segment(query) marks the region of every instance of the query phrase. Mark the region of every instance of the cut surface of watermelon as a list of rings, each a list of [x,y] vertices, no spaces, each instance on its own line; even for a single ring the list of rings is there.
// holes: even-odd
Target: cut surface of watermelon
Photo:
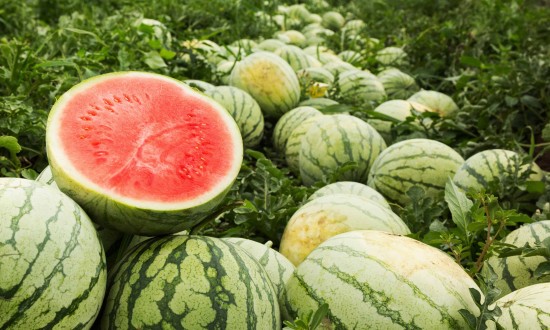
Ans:
[[[242,139],[235,121],[225,109],[208,97],[196,91],[179,81],[162,75],[142,72],[120,72],[105,74],[91,78],[75,86],[60,97],[50,112],[47,128],[47,146],[48,156],[54,175],[62,190],[78,190],[79,186],[90,192],[129,206],[147,210],[177,210],[205,204],[225,193],[236,177],[240,168],[243,152]]]

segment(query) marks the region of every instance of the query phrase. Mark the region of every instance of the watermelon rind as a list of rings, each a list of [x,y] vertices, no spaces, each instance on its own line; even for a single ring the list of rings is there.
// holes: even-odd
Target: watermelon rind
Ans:
[[[169,235],[147,240],[138,244],[125,255],[110,273],[108,287],[108,294],[105,301],[101,319],[101,329],[151,329],[155,328],[188,329],[281,329],[281,317],[275,289],[264,268],[241,247],[221,239],[203,236]]]
[[[366,197],[347,194],[332,194],[313,199],[302,206],[293,215],[285,227],[281,240],[279,251],[295,265],[299,265],[313,249],[329,238],[338,234],[355,230],[376,230],[405,235],[410,233],[408,226],[391,210]]]
[[[307,200],[311,200],[328,195],[339,194],[349,194],[357,196],[362,196],[367,198],[381,205],[390,210],[391,210],[391,207],[382,194],[381,194],[369,186],[365,184],[357,182],[349,181],[339,181],[327,185],[319,189],[312,194]]]
[[[107,277],[105,253],[90,219],[86,214],[75,202],[55,188],[36,181],[16,178],[0,178],[0,329],[90,329],[99,312],[105,294]]]
[[[303,317],[314,312],[325,302],[328,306],[328,312],[321,324],[321,329],[467,329],[468,325],[459,311],[464,309],[476,316],[480,314],[479,310],[470,293],[470,289],[480,290],[472,278],[451,258],[440,250],[408,237],[372,230],[360,230],[344,233],[330,238],[316,248],[297,268],[287,285],[287,308],[293,317]]]
[[[497,252],[484,262],[482,272],[487,278],[491,272],[497,276],[494,286],[500,290],[500,297],[514,291],[530,285],[546,282],[550,282],[550,275],[543,276],[539,278],[535,276],[535,271],[540,264],[549,260],[543,256],[519,256],[499,257]],[[508,244],[518,247],[522,247],[526,244],[533,246],[542,244],[543,241],[550,238],[550,219],[526,224],[512,231],[501,240],[501,243]]]
[[[320,111],[313,107],[307,106],[300,106],[293,109],[286,113],[276,122],[272,135],[273,145],[276,150],[284,153],[286,149],[286,144],[290,135],[294,129],[307,119],[311,117],[322,115]]]
[[[157,235],[174,233],[190,228],[206,216],[210,214],[212,209],[221,202],[233,183],[240,169],[243,157],[243,150],[242,139],[237,125],[229,113],[220,105],[207,96],[198,92],[182,82],[166,76],[151,73],[126,71],[104,74],[87,79],[74,86],[62,95],[53,106],[49,114],[46,131],[46,146],[49,163],[56,183],[61,190],[77,202],[97,224],[129,234],[148,235]],[[222,118],[231,137],[232,149],[232,159],[226,159],[231,165],[225,176],[218,178],[217,183],[197,198],[167,203],[151,200],[143,200],[125,196],[98,184],[79,172],[69,159],[63,148],[63,143],[71,143],[66,141],[62,141],[58,133],[64,129],[60,126],[64,107],[76,96],[90,87],[116,77],[130,77],[140,79],[157,79],[176,86],[187,97],[207,103],[214,112]]]

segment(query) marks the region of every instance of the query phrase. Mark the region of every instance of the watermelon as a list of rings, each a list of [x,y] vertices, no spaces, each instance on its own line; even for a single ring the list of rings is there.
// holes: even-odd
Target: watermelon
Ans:
[[[351,50],[348,49],[339,53],[338,54],[337,56],[342,59],[342,60],[351,64],[355,66],[360,66],[363,61],[365,60],[363,55],[357,51]]]
[[[286,149],[286,144],[290,135],[295,128],[301,123],[305,120],[311,117],[322,115],[323,114],[314,107],[306,106],[300,106],[291,110],[283,115],[276,123],[273,132],[272,137],[273,141],[273,145],[276,150],[284,153]]]
[[[354,20],[350,20],[345,23],[343,28],[346,30],[346,33],[351,34],[357,34],[363,29],[366,27],[366,23],[363,20],[359,19],[352,19]]]
[[[468,158],[464,163],[457,171],[453,178],[454,183],[459,187],[467,191],[470,190],[476,191],[485,190],[491,190],[496,187],[491,186],[499,181],[514,180],[514,176],[521,176],[526,170],[533,171],[527,180],[536,181],[541,180],[543,176],[542,171],[536,163],[528,164],[521,167],[522,160],[520,155],[514,151],[502,149],[489,149],[477,153]]]
[[[386,47],[380,50],[376,53],[375,58],[379,63],[385,66],[400,66],[406,64],[407,60],[407,55],[405,51],[400,47],[390,46],[391,47]]]
[[[191,87],[195,88],[202,92],[215,88],[215,86],[207,82],[200,80],[188,79],[183,81],[185,83]]]
[[[260,51],[247,56],[242,61],[238,62],[231,74],[230,79],[230,85],[240,88],[249,93],[259,104],[265,116],[274,118],[278,118],[285,113],[298,105],[301,93],[298,79],[292,67],[284,60],[278,56],[272,53]]]
[[[274,51],[274,53],[282,58],[297,72],[303,69],[311,67],[321,67],[321,63],[313,57],[307,54],[300,48],[294,45],[286,45],[281,47]]]
[[[55,188],[36,181],[16,178],[0,178],[0,311],[0,329],[89,329],[98,315],[106,289],[106,261],[104,251],[89,217],[75,202]]]
[[[497,278],[495,285],[501,291],[500,296],[503,296],[511,292],[525,287],[531,285],[544,282],[550,282],[550,275],[539,277],[535,277],[535,271],[540,264],[549,259],[542,256],[512,256],[500,258],[497,253],[488,258],[484,263],[482,271],[488,277],[490,269],[496,274]],[[542,221],[526,224],[511,232],[501,240],[502,243],[509,244],[519,247],[529,244],[533,246],[537,244],[541,244],[546,239],[550,239],[550,219]]]
[[[336,60],[331,60],[327,62],[320,61],[324,63],[322,67],[323,68],[330,72],[334,77],[339,76],[343,73],[349,71],[361,71],[358,69],[353,65],[347,62],[340,60],[335,54]]]
[[[108,228],[103,227],[93,222],[94,227],[96,230],[101,243],[105,251],[109,257],[111,249],[115,250],[116,244],[122,237],[122,233],[118,231]],[[37,181],[58,189],[58,187],[54,180],[50,165],[48,165],[43,171],[42,170],[36,179]]]
[[[295,30],[287,30],[280,32],[277,36],[278,38],[283,39],[288,38],[288,44],[296,46],[302,46],[306,44],[306,38],[302,32]]]
[[[275,51],[277,49],[286,45],[285,43],[278,39],[274,39],[272,38],[270,39],[266,39],[257,44],[257,49],[266,51],[271,52]]]
[[[333,11],[326,11],[322,16],[322,22],[321,22],[323,26],[334,31],[338,31],[339,30],[344,26],[345,22],[345,18],[339,12]]]
[[[345,103],[355,104],[368,107],[377,105],[386,99],[387,96],[383,85],[376,76],[369,72],[356,69],[345,71],[339,75],[338,80],[339,95]]]
[[[475,315],[479,315],[479,310],[469,292],[470,287],[479,291],[478,286],[466,272],[447,255],[438,249],[410,238],[374,230],[361,230],[344,233],[330,238],[316,248],[297,268],[287,285],[287,301],[285,305],[293,317],[306,315],[315,311],[322,303],[328,303],[329,311],[322,323],[324,329],[468,329],[467,324],[459,313],[459,309],[465,309]]]
[[[321,83],[326,85],[326,90],[330,89],[330,88],[334,81],[334,76],[327,70],[321,67],[309,67],[304,69],[297,71],[297,75],[300,83],[301,89],[310,92],[310,88],[315,85]],[[309,96],[318,97],[317,95],[312,95],[309,92]],[[325,96],[326,92],[320,96]]]
[[[243,157],[242,138],[237,125],[229,113],[215,101],[181,82],[165,76],[142,72],[121,72],[100,75],[81,82],[63,94],[54,105],[49,114],[46,131],[46,144],[48,159],[56,182],[60,189],[72,198],[99,224],[125,233],[151,236],[178,232],[192,227],[206,216],[222,201],[238,174]]]
[[[346,114],[334,114],[321,117],[313,123],[301,140],[299,156],[299,171],[304,185],[310,185],[337,170],[346,163],[355,162],[358,167],[344,173],[341,179],[366,183],[371,166],[380,153],[386,148],[386,144],[381,135],[362,119]]]
[[[264,268],[241,247],[221,239],[202,236],[191,236],[169,235],[145,240],[126,253],[109,276],[108,293],[105,301],[101,319],[101,329],[117,329],[121,328],[138,329],[152,328],[207,329],[281,329],[281,317],[275,289]]]
[[[451,97],[441,92],[430,90],[421,90],[410,96],[407,100],[419,103],[429,108],[433,111],[438,113],[442,117],[447,117],[452,116],[458,112],[459,108]]]
[[[244,249],[247,252],[264,268],[275,289],[278,298],[279,306],[282,307],[286,299],[286,283],[291,276],[295,269],[295,266],[283,255],[271,247],[272,242],[270,241],[264,244],[248,239],[235,237],[221,238],[226,241],[237,245]],[[286,312],[280,311],[284,314]]]
[[[308,199],[311,200],[328,195],[339,194],[350,194],[356,196],[362,196],[367,198],[373,201],[390,210],[391,210],[391,207],[384,197],[378,192],[372,188],[367,185],[361,183],[350,181],[339,181],[327,185],[319,189],[312,194]]]
[[[382,71],[377,74],[377,77],[384,87],[384,88],[389,99],[406,99],[410,97],[415,93],[419,91],[419,87],[413,77],[405,73],[400,70],[395,68],[391,68]]]
[[[307,118],[301,122],[293,129],[288,137],[285,147],[285,160],[288,167],[294,174],[298,175],[300,172],[300,165],[299,167],[301,144],[303,138],[308,131],[310,127],[312,127],[315,122],[325,115],[315,115]]]
[[[279,251],[295,265],[299,265],[314,248],[329,238],[341,233],[360,229],[379,230],[397,234],[409,234],[410,230],[400,217],[389,209],[366,197],[347,194],[332,194],[313,199],[302,206],[294,213],[285,227],[281,240]]]
[[[496,323],[503,329],[526,330],[543,330],[550,329],[550,283],[544,283],[534,284],[514,291],[499,299],[490,308],[497,306],[501,309],[502,315],[496,318]],[[495,323],[491,321],[491,326]]]
[[[443,194],[448,178],[453,176],[460,166],[464,163],[464,159],[454,150],[448,146],[438,141],[427,139],[411,139],[396,143],[384,150],[374,162],[368,177],[368,185],[383,194],[389,201],[404,205],[410,202],[407,192],[413,186],[421,187],[429,198],[438,198]]]
[[[374,111],[388,116],[403,122],[409,117],[413,115],[413,111],[420,112],[430,111],[430,109],[418,103],[414,102],[397,99],[383,102],[374,109]],[[387,142],[391,140],[391,130],[393,123],[390,121],[372,118],[366,121],[381,134]],[[415,120],[414,124],[419,125]]]
[[[238,88],[231,86],[219,86],[204,92],[209,96],[222,105],[231,115],[235,120],[240,130],[243,140],[244,147],[254,147],[258,145],[263,137],[264,127],[264,118],[259,105],[250,94]]]
[[[235,60],[223,60],[219,62],[218,62],[215,69],[215,72],[219,80],[222,84],[228,84],[229,82],[230,76],[232,71],[236,64]]]

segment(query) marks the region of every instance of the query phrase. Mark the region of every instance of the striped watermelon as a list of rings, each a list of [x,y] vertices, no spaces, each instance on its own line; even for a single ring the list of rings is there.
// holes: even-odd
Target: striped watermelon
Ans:
[[[235,237],[221,238],[228,242],[238,245],[251,255],[256,260],[260,263],[266,271],[269,278],[274,286],[278,299],[280,308],[282,307],[286,299],[286,284],[294,271],[295,267],[286,257],[271,247],[272,242],[270,241],[264,244],[248,239]],[[284,315],[285,311],[281,311]]]
[[[419,87],[413,77],[405,73],[400,70],[395,68],[390,68],[392,69],[387,69],[377,74],[377,77],[384,87],[389,100],[390,99],[406,99],[410,97],[415,93],[419,91]]]
[[[203,329],[281,329],[280,311],[275,290],[264,268],[241,247],[220,239],[201,236],[188,236],[170,235],[150,239],[137,245],[123,257],[109,276],[108,294],[104,304],[101,321],[101,329],[151,329],[156,328]]]
[[[188,80],[184,80],[183,82],[191,87],[195,88],[202,92],[215,88],[215,86],[207,82],[201,80],[197,80],[189,79]]]
[[[305,45],[307,40],[306,39],[305,35],[301,32],[296,30],[285,30],[287,31],[282,31],[276,36],[282,40],[284,40],[288,39],[288,43],[289,45],[300,46],[300,47]]]
[[[331,60],[325,63],[326,62],[320,61],[324,63],[322,67],[328,71],[333,75],[336,77],[344,73],[345,72],[349,71],[360,70],[348,62],[346,62],[341,60],[335,55],[333,56],[336,56],[336,60]]]
[[[327,91],[331,87],[335,79],[333,75],[327,70],[321,67],[310,67],[298,71],[297,74],[300,84],[302,90],[309,91],[312,85],[320,83],[325,84]],[[310,92],[308,95],[314,97],[318,96],[312,96]]]
[[[513,151],[501,149],[489,149],[475,154],[468,158],[464,163],[457,171],[453,178],[454,183],[459,187],[467,191],[472,190],[477,191],[491,189],[492,184],[495,184],[497,180],[504,181],[502,180],[512,179],[514,175],[520,174],[528,169],[533,172],[528,179],[535,181],[541,180],[543,176],[541,169],[536,163],[532,163],[531,168],[529,166],[518,169],[521,164],[521,156],[517,153]]]
[[[369,72],[355,69],[356,70],[349,70],[344,72],[339,75],[338,80],[339,95],[345,103],[356,104],[364,107],[375,106],[385,100],[387,96],[384,87],[380,81],[376,76]]]
[[[316,116],[322,115],[322,113],[313,107],[307,106],[300,106],[291,110],[283,115],[277,122],[272,133],[273,145],[276,150],[284,153],[286,149],[286,144],[290,135],[295,128],[308,118]]]
[[[351,50],[348,49],[339,53],[337,56],[342,59],[342,60],[351,64],[355,66],[359,66],[363,63],[365,59],[363,55],[357,51]]]
[[[230,81],[230,85],[240,88],[249,93],[259,104],[265,116],[269,117],[278,118],[285,113],[298,105],[301,93],[298,79],[293,69],[288,63],[278,56],[272,53],[260,51],[252,54],[246,57],[236,65],[231,74]]]
[[[386,47],[380,50],[376,54],[375,59],[381,64],[385,66],[399,66],[403,65],[407,63],[407,55],[405,51],[400,47],[390,46],[391,47]]]
[[[457,105],[451,97],[443,93],[437,91],[429,90],[421,90],[410,96],[407,100],[419,103],[429,108],[433,111],[438,113],[442,117],[447,117],[453,115],[460,110]]]
[[[281,47],[274,51],[274,53],[284,59],[294,70],[296,72],[306,68],[313,67],[321,67],[321,63],[313,57],[307,54],[300,48],[294,45],[286,45]]]
[[[333,11],[326,11],[322,16],[322,22],[321,22],[323,26],[334,31],[338,31],[339,30],[344,26],[345,22],[345,18],[339,12]]]
[[[300,123],[293,129],[288,137],[285,147],[285,159],[288,167],[294,174],[298,175],[300,172],[300,165],[299,167],[301,144],[303,138],[308,131],[310,127],[312,127],[315,122],[324,116],[313,116],[306,119]]]
[[[479,311],[469,292],[470,287],[480,291],[476,284],[465,271],[442,251],[410,238],[372,230],[363,230],[344,233],[330,238],[316,248],[297,268],[287,285],[287,307],[293,316],[302,316],[317,310],[321,304],[327,303],[329,308],[328,314],[322,323],[323,329],[466,329],[467,325],[458,310],[465,309],[478,316]]]
[[[266,51],[271,52],[275,51],[277,49],[286,45],[285,43],[278,39],[274,39],[272,38],[270,39],[266,39],[262,41],[257,45],[257,49]]]
[[[0,178],[0,311],[0,329],[90,329],[99,312],[106,290],[106,263],[104,251],[90,220],[81,208],[72,200],[55,188],[32,180],[9,178]]]
[[[319,189],[312,194],[308,199],[311,200],[321,197],[329,195],[340,194],[348,194],[365,197],[373,201],[390,210],[392,209],[389,204],[383,196],[378,192],[372,188],[367,185],[361,183],[350,181],[339,181],[327,185]]]
[[[240,130],[243,140],[244,147],[254,147],[258,145],[263,137],[264,127],[264,117],[259,105],[250,94],[238,88],[231,86],[219,86],[204,92],[209,96],[222,105],[231,115],[235,120]]]
[[[46,148],[53,175],[59,188],[77,202],[96,223],[125,233],[151,236],[177,232],[190,228],[210,214],[213,208],[221,203],[237,176],[243,159],[242,137],[233,118],[221,105],[180,81],[161,75],[143,72],[120,72],[96,76],[74,86],[60,97],[50,111],[46,129]]]
[[[110,255],[111,248],[114,248],[116,243],[122,238],[122,233],[118,231],[108,228],[99,225],[93,222],[94,227],[96,230],[101,243],[105,251],[108,256]],[[58,189],[58,187],[54,180],[50,165],[49,167],[48,165],[38,176],[36,179],[37,182],[40,182]]]
[[[386,144],[380,134],[363,120],[353,116],[344,114],[335,114],[333,115],[325,115],[314,122],[303,137],[300,144],[299,163],[300,174],[304,185],[310,185],[336,170],[347,162],[356,162],[357,168],[345,173],[341,179],[367,183],[368,173],[373,163],[380,153],[386,148]]]
[[[366,23],[363,20],[359,19],[348,20],[344,25],[344,28],[348,34],[353,33],[357,34],[358,33],[363,29],[366,27]]]
[[[414,102],[396,99],[383,102],[374,109],[374,111],[391,117],[401,121],[405,121],[409,117],[413,115],[413,110],[418,112],[431,111],[428,108],[418,103]],[[379,132],[387,142],[391,140],[391,128],[393,124],[392,122],[384,120],[371,118],[366,121]],[[416,121],[415,124],[419,124]]]
[[[416,186],[423,188],[427,196],[437,199],[443,192],[448,178],[453,176],[457,170],[464,162],[463,158],[454,150],[448,146],[438,141],[427,139],[410,139],[393,144],[382,152],[373,164],[368,177],[368,185],[380,192],[390,201],[403,205],[409,203],[410,199],[406,193],[411,187]]]
[[[535,277],[534,272],[541,263],[549,260],[542,256],[532,256],[528,257],[520,256],[513,256],[500,258],[498,255],[493,255],[484,262],[483,273],[487,276],[490,268],[497,276],[496,287],[501,290],[501,297],[513,291],[535,284],[545,282],[550,282],[550,275],[539,278]],[[524,225],[508,234],[501,242],[521,247],[527,244],[533,245],[540,244],[546,239],[550,238],[550,220],[545,220]]]
[[[236,64],[236,60],[222,60],[216,65],[215,72],[219,80],[222,84],[228,84],[229,82],[230,76],[232,71]]]
[[[496,319],[497,324],[503,329],[526,330],[545,330],[550,329],[550,283],[542,283],[532,285],[516,290],[497,300],[492,307],[497,306],[502,310],[502,315]]]
[[[396,234],[409,234],[410,230],[404,222],[394,213],[389,209],[366,197],[347,194],[332,194],[313,199],[302,206],[294,213],[286,226],[281,239],[280,252],[294,264],[298,265],[320,244],[331,237],[341,233],[359,229],[379,230]]]

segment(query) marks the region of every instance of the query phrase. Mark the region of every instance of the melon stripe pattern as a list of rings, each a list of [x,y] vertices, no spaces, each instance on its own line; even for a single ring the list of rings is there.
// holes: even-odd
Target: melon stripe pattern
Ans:
[[[338,104],[338,102],[331,99],[325,98],[309,98],[299,103],[299,106],[310,106],[315,108],[318,110],[322,111],[326,107]]]
[[[376,76],[369,72],[354,69],[354,70],[345,71],[339,75],[338,84],[340,97],[347,103],[356,104],[363,106],[367,106],[370,104],[372,108],[382,102],[387,96],[383,85]]]
[[[362,182],[367,182],[368,174],[373,163],[378,156],[386,147],[386,143],[380,134],[363,120],[350,115],[340,114],[326,115],[313,123],[304,136],[301,142],[299,157],[299,168],[302,181],[305,185],[310,185],[336,170],[347,162],[356,162],[358,168],[344,173],[342,180]]]
[[[341,194],[349,194],[357,196],[362,196],[374,201],[388,209],[391,210],[390,206],[384,197],[378,192],[372,188],[367,185],[361,183],[350,181],[340,181],[329,184],[319,189],[312,194],[308,199],[311,200],[328,195]]]
[[[297,175],[300,173],[300,165],[299,167],[301,144],[303,138],[309,129],[316,121],[324,117],[322,116],[312,116],[299,123],[297,127],[293,129],[288,138],[286,143],[285,150],[285,158],[287,165],[292,172]]]
[[[296,74],[290,65],[280,57],[272,53],[260,51],[247,56],[241,61],[236,64],[232,72],[229,80],[231,85],[240,88],[248,93],[257,101],[266,117],[278,118],[290,110],[296,107],[299,101],[301,92],[299,82]]]
[[[72,200],[55,188],[30,180],[9,178],[0,178],[0,311],[0,329],[38,329],[53,328],[76,329],[89,329],[97,317],[105,293],[106,283],[106,263],[104,251],[90,220],[80,207]]]
[[[277,295],[280,308],[286,299],[286,283],[289,279],[296,268],[287,258],[277,251],[270,247],[270,242],[264,244],[248,239],[235,237],[221,238],[228,242],[238,245],[251,255],[266,271],[269,278],[273,284]],[[285,311],[281,311],[284,315]]]
[[[406,192],[413,186],[418,186],[424,189],[426,195],[434,198],[439,196],[443,191],[448,178],[453,176],[457,170],[464,162],[463,158],[454,150],[448,146],[438,141],[427,139],[411,139],[396,143],[384,150],[375,161],[369,174],[368,185],[383,194],[390,201],[403,205],[411,201]]]
[[[205,93],[226,108],[235,120],[240,129],[243,140],[244,146],[249,147],[254,147],[258,145],[262,138],[264,130],[264,118],[259,105],[248,93],[238,88],[230,86],[219,86],[206,91]]]
[[[313,107],[305,106],[301,106],[291,110],[283,115],[277,122],[274,128],[272,136],[273,141],[273,145],[276,150],[284,153],[286,148],[286,144],[290,135],[295,128],[308,118],[321,115],[323,114],[320,111]]]
[[[293,68],[295,72],[311,67],[321,67],[321,63],[313,57],[307,54],[300,48],[296,46],[292,45],[287,45],[278,49],[274,53],[282,58]]]
[[[170,327],[188,329],[281,329],[280,311],[274,287],[262,266],[239,246],[219,239],[202,236],[186,236],[170,235],[147,240],[137,245],[125,255],[115,268],[110,276],[108,294],[102,315],[101,329],[118,329],[163,328]]]
[[[406,100],[419,103],[429,108],[438,113],[441,117],[445,117],[450,116],[455,114],[459,109],[457,105],[451,97],[443,93],[437,91],[427,90],[422,90],[417,92]]]
[[[296,269],[287,286],[288,293],[286,305],[292,316],[305,315],[316,310],[323,302],[329,305],[329,313],[323,323],[327,329],[462,329],[467,327],[458,310],[464,308],[478,316],[479,312],[469,292],[470,288],[480,289],[461,267],[441,251],[410,238],[371,230],[362,230],[349,232],[332,237],[314,250]]]
[[[513,175],[522,173],[517,167],[521,164],[521,157],[516,152],[502,149],[492,149],[479,152],[473,155],[465,161],[463,165],[459,168],[453,178],[453,180],[457,186],[467,191],[471,189],[477,191],[484,189],[490,189],[492,185],[498,180],[502,181],[511,178]],[[542,179],[542,173],[537,164],[533,163],[531,169],[533,172],[529,178],[531,180],[538,180]]]
[[[497,324],[504,329],[527,330],[545,330],[550,329],[550,282],[546,283],[541,283],[532,285],[516,290],[497,300],[494,305],[499,306],[503,314],[496,319]]]
[[[514,256],[499,258],[496,254],[485,260],[483,272],[487,277],[490,268],[497,276],[496,287],[501,290],[500,297],[511,292],[524,287],[535,284],[550,281],[550,275],[544,276],[540,278],[535,278],[534,273],[539,264],[546,261],[547,258],[540,256],[532,256],[528,257],[520,256]],[[518,247],[521,247],[528,243],[532,246],[536,244],[540,244],[546,239],[550,238],[550,220],[541,221],[527,224],[509,233],[506,237],[502,239],[502,243],[511,244]]]
[[[387,95],[389,99],[406,99],[411,96],[420,90],[414,78],[411,76],[397,69],[393,68],[382,71],[377,76],[379,80],[383,85]]]
[[[287,224],[281,239],[280,252],[297,266],[316,247],[327,239],[340,233],[363,229],[376,230],[405,235],[411,232],[402,219],[391,210],[365,197],[346,194],[331,194],[314,199],[300,207],[293,215]]]

